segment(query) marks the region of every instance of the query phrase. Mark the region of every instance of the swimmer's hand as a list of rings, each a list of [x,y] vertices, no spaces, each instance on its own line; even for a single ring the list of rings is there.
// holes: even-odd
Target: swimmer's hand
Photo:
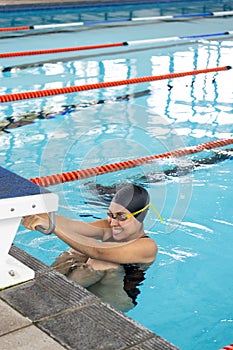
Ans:
[[[49,226],[49,218],[48,214],[44,213],[45,214],[41,214],[26,216],[22,218],[22,224],[27,228],[31,230],[36,230],[36,226],[40,226],[47,227]]]

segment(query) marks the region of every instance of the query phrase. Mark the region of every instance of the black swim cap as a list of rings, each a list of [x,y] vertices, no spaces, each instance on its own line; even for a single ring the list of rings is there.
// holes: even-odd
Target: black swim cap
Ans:
[[[150,202],[150,198],[148,192],[143,188],[139,186],[132,184],[127,184],[118,190],[114,196],[112,200],[112,202],[122,205],[124,207],[132,213],[142,209]],[[139,222],[143,222],[148,210],[148,208],[142,212],[138,214],[135,215],[135,217]]]

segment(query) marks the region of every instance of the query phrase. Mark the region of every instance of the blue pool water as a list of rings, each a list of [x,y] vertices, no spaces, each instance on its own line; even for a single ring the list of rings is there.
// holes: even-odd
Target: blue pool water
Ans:
[[[152,164],[61,185],[51,186],[50,190],[59,194],[59,214],[88,221],[105,216],[107,204],[98,189],[103,187],[106,191],[120,183],[133,181],[146,187],[150,193],[152,201],[163,216],[164,222],[160,223],[151,213],[145,223],[146,232],[158,243],[159,251],[156,261],[148,270],[137,300],[139,304],[126,314],[184,350],[214,350],[231,343],[233,338],[232,267],[233,222],[232,199],[232,147],[228,146],[223,149],[231,149],[231,155],[224,160],[214,150],[176,159],[166,159]],[[29,120],[32,112],[39,117],[41,111],[52,117],[44,119],[37,118],[34,123],[15,128],[7,129],[0,134],[0,160],[2,166],[26,178],[30,178],[86,168],[161,153],[220,139],[232,137],[233,107],[233,70],[216,73],[211,73],[147,83],[92,90],[78,93],[0,104],[0,125],[6,125],[8,117],[13,117],[15,121]],[[1,59],[1,80],[0,95],[25,91],[31,91],[117,80],[232,65],[233,49],[233,39],[231,35],[205,39],[180,41],[60,54],[56,55],[29,56]],[[232,17],[226,18],[220,17],[170,22],[152,22],[90,25],[68,30],[7,33],[0,33],[1,52],[22,51],[149,39],[157,38],[233,31]],[[101,8],[95,15],[89,8],[72,10],[26,11],[23,16],[5,14],[0,16],[0,27],[78,21],[81,15],[86,20],[102,20],[108,13],[111,18],[126,18],[130,13],[136,16],[145,16],[203,12],[203,4],[199,2],[190,4],[179,2],[179,5],[155,5]],[[21,226],[14,243],[49,266],[67,246],[53,235],[45,236],[37,232],[29,232]],[[230,1],[218,2],[206,1],[205,11],[232,10]],[[64,109],[64,105],[74,108]]]

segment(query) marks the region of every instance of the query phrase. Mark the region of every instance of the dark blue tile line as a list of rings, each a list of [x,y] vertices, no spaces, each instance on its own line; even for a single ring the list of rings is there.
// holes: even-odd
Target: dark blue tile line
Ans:
[[[12,5],[8,5],[0,6],[0,11],[29,11],[38,10],[71,9],[95,7],[117,6],[121,7],[124,5],[140,5],[155,4],[157,5],[167,3],[183,3],[181,2],[188,3],[184,0],[144,0],[140,1],[132,0],[121,0],[119,3],[119,0],[111,1],[87,1],[74,3],[74,2],[61,3],[57,3],[43,4],[45,3],[37,4],[32,3],[30,4]]]

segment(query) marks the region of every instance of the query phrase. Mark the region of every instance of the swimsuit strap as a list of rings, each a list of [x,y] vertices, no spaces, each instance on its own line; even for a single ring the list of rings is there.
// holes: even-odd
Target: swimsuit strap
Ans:
[[[151,238],[149,236],[145,234],[145,235],[140,238]]]

